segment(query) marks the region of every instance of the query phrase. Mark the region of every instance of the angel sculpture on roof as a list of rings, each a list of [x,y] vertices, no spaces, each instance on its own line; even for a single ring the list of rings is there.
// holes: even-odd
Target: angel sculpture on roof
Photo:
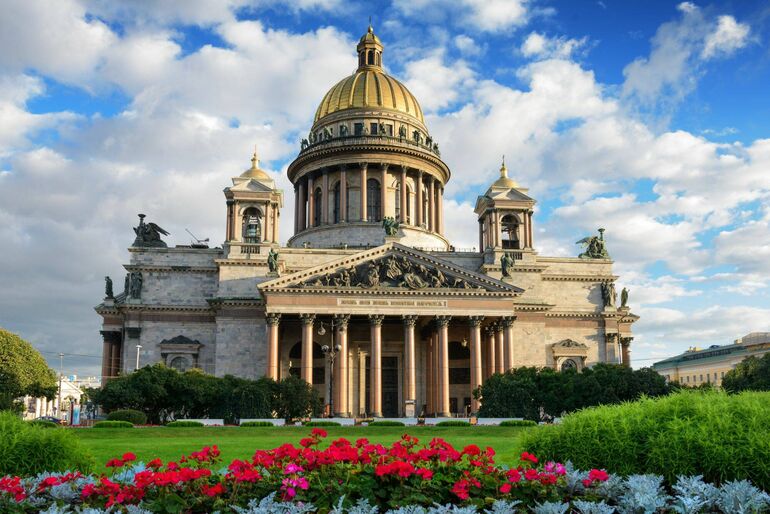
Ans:
[[[610,257],[605,245],[605,241],[603,237],[604,228],[598,228],[599,236],[588,236],[576,242],[576,244],[582,244],[585,250],[577,256],[582,259],[609,259]]]
[[[169,235],[171,234],[154,223],[145,223],[143,219],[147,216],[143,214],[139,214],[139,225],[133,229],[136,235],[136,237],[131,247],[160,247],[164,248],[168,245],[161,239],[161,235]]]

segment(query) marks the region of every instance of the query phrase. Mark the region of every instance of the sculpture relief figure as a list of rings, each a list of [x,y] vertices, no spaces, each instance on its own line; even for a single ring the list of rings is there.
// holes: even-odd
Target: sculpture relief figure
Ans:
[[[433,146],[433,150],[436,155],[440,157],[440,154],[439,147],[438,143],[434,143]]]
[[[390,256],[387,260],[385,264],[386,270],[385,274],[389,279],[398,281],[403,274],[403,272],[399,265],[397,260],[394,256]]]
[[[141,293],[143,282],[142,272],[131,272],[129,279],[129,287],[128,296],[129,298],[138,299],[141,297]]]
[[[269,272],[274,273],[278,273],[278,259],[279,253],[275,249],[271,248],[268,254],[267,262],[268,264]]]
[[[387,236],[396,236],[400,227],[400,223],[392,217],[384,217],[383,219],[382,226],[384,229]]]
[[[621,308],[626,308],[627,306],[629,291],[626,287],[624,287],[621,292]]]
[[[417,130],[416,129],[413,133],[413,137],[414,141],[418,144],[421,144],[422,142],[422,137],[421,133]]]
[[[304,138],[301,140],[301,150],[305,150],[309,145],[308,139]]]
[[[340,137],[346,137],[348,134],[348,127],[345,125],[341,125],[339,130],[340,134]]]
[[[383,136],[388,136],[385,124],[381,122],[379,122],[378,125],[378,135]]]
[[[126,296],[127,297],[129,296],[130,284],[130,273],[126,273],[124,283],[124,287],[123,292]]]
[[[147,216],[143,214],[139,214],[139,225],[133,229],[136,235],[134,242],[132,243],[132,247],[167,247],[167,244],[161,239],[161,235],[170,235],[169,233],[154,223],[145,223],[143,219]]]
[[[405,125],[400,125],[398,134],[400,139],[405,139],[407,135],[407,129]]]
[[[420,277],[416,273],[408,272],[403,275],[403,279],[400,285],[407,287],[411,289],[421,289],[427,287],[428,284]]]
[[[333,135],[333,130],[327,127],[326,126],[323,130],[323,139],[326,141],[332,139]]]
[[[113,287],[113,283],[112,279],[108,276],[105,276],[105,298],[110,299],[114,298]]]
[[[502,277],[511,277],[511,270],[514,264],[514,260],[509,252],[505,252],[501,257]]]
[[[576,242],[576,244],[582,244],[585,250],[579,254],[578,258],[589,259],[609,259],[610,257],[606,249],[605,242],[603,238],[604,228],[598,228],[599,236],[588,236]]]
[[[369,134],[369,129],[366,123],[364,123],[363,130],[363,134],[364,136],[368,136]]]
[[[364,282],[365,286],[371,288],[379,286],[380,281],[379,272],[378,266],[373,262],[369,262],[367,266]]]
[[[432,137],[428,135],[425,139],[425,145],[429,147],[429,148],[432,147],[432,143],[433,141]]]
[[[447,285],[447,281],[445,276],[438,268],[434,268],[434,275],[432,275],[431,280],[432,287],[437,288],[445,287]]]
[[[601,284],[603,303],[605,308],[610,308],[615,306],[617,294],[616,293],[614,283],[610,282],[608,283],[606,282]]]

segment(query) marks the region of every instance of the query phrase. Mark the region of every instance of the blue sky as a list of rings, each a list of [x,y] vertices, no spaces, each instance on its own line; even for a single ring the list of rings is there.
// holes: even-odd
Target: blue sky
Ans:
[[[223,240],[224,206],[221,189],[246,166],[254,143],[259,145],[262,163],[288,191],[284,173],[326,89],[355,68],[355,44],[370,18],[385,46],[384,63],[388,71],[405,82],[421,102],[430,129],[453,173],[446,205],[449,236],[457,246],[473,246],[477,239],[472,204],[496,175],[502,153],[512,176],[538,200],[535,243],[542,255],[576,255],[575,241],[604,225],[621,286],[631,288],[631,306],[640,316],[632,356],[640,366],[695,345],[726,344],[750,331],[770,331],[770,302],[767,291],[770,269],[770,46],[770,5],[763,1],[687,2],[648,1],[398,0],[361,3],[338,0],[146,0],[139,2],[0,0],[0,187],[0,325],[30,340],[58,365],[56,353],[66,351],[65,372],[97,373],[100,353],[99,320],[91,308],[101,299],[104,275],[122,276],[136,213],[144,212],[172,233],[171,244],[188,243],[184,228],[215,241]],[[291,234],[291,215],[284,215],[283,240]],[[284,214],[293,212],[292,199],[287,197]]]

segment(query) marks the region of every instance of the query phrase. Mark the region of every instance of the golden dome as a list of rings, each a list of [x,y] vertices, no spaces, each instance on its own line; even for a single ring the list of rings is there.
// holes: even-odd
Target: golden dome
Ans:
[[[388,109],[409,115],[415,118],[424,126],[424,119],[422,111],[415,97],[402,83],[385,73],[382,68],[382,54],[383,46],[370,25],[366,33],[361,38],[357,46],[357,51],[359,55],[359,67],[354,74],[345,78],[332,87],[326,94],[318,107],[314,121],[315,122],[330,114],[348,109],[373,108]]]
[[[272,180],[272,179],[266,172],[258,168],[259,161],[257,155],[256,148],[251,160],[252,164],[250,168],[244,171],[240,176],[242,178],[252,178],[259,181]]]
[[[509,178],[507,174],[507,168],[504,162],[504,155],[503,157],[502,164],[500,170],[500,177],[493,183],[491,187],[496,188],[504,188],[509,189],[514,188],[518,188],[519,186],[516,181]]]

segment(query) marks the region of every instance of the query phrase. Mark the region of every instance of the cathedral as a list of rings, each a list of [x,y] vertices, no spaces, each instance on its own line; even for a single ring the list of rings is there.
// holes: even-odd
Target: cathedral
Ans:
[[[105,299],[95,309],[102,318],[103,380],[134,370],[135,366],[161,362],[180,370],[199,368],[211,374],[281,379],[293,374],[314,385],[334,416],[413,417],[419,415],[454,416],[477,412],[480,402],[471,395],[490,375],[523,365],[578,370],[599,362],[630,364],[631,325],[638,319],[626,305],[626,291],[617,302],[611,259],[602,234],[581,240],[585,250],[577,257],[543,257],[537,252],[533,234],[535,200],[501,166],[499,177],[477,198],[478,248],[456,248],[445,236],[443,197],[451,173],[430,133],[417,100],[403,84],[383,71],[383,45],[370,27],[357,44],[358,69],[331,87],[321,100],[309,134],[287,171],[294,193],[293,234],[281,247],[278,229],[284,195],[254,155],[250,166],[225,188],[225,239],[220,249],[201,244],[168,248],[161,238],[167,232],[141,215],[129,256],[123,292],[114,295],[109,278]]]

